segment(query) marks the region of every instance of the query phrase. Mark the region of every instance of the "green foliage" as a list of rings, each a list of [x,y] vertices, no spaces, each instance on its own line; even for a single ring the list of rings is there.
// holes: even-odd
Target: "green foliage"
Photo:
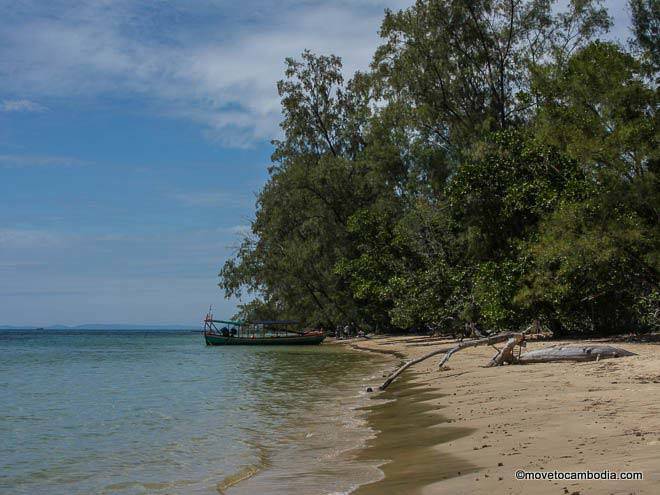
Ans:
[[[555,208],[562,198],[580,198],[586,187],[584,177],[577,163],[559,152],[556,148],[537,144],[519,132],[507,131],[493,136],[479,152],[479,158],[466,161],[458,167],[456,172],[447,183],[447,202],[453,213],[455,222],[466,231],[467,251],[477,260],[493,259],[511,250],[516,239],[526,236],[531,228],[535,226],[541,216]]]
[[[630,177],[642,175],[650,165],[649,160],[657,158],[655,111],[657,107],[657,97],[655,91],[646,85],[639,62],[612,43],[595,42],[574,55],[562,70],[545,67],[538,70],[534,88],[545,98],[535,122],[539,139],[558,146],[606,179],[603,175],[613,173],[617,181],[622,174]]]
[[[399,253],[399,269],[390,279],[389,284],[393,299],[393,306],[389,313],[393,323],[402,328],[427,328],[435,330],[450,331],[460,326],[459,315],[466,300],[462,283],[463,273],[457,262],[460,257],[445,209],[440,209],[434,204],[419,198],[399,221],[396,227],[393,242]]]
[[[249,297],[239,309],[241,318],[290,318],[328,327],[351,322],[376,331],[423,329],[452,333],[473,322],[491,330],[519,328],[538,318],[555,333],[658,330],[659,326],[660,210],[659,161],[657,147],[657,2],[631,1],[635,39],[632,50],[594,39],[609,26],[609,18],[597,1],[572,0],[562,13],[551,1],[465,0],[419,0],[407,10],[386,13],[381,29],[383,42],[374,55],[371,71],[345,81],[340,58],[304,52],[300,60],[286,59],[285,79],[277,84],[282,103],[282,139],[275,141],[269,180],[260,193],[251,232],[220,272],[220,285],[228,296]]]
[[[635,37],[633,41],[635,46],[639,49],[645,62],[649,63],[649,70],[653,72],[657,71],[660,64],[660,2],[657,0],[630,0],[629,3],[632,16],[633,26],[633,30]]]
[[[495,135],[481,146],[476,157],[461,164],[448,182],[446,196],[456,241],[462,246],[463,257],[453,263],[463,265],[462,284],[469,288],[468,299],[471,303],[468,312],[464,309],[464,320],[480,322],[491,328],[502,328],[522,325],[529,316],[514,300],[522,279],[529,266],[529,253],[524,246],[538,236],[538,228],[541,220],[567,201],[579,201],[589,194],[590,185],[576,161],[569,158],[553,147],[539,144],[531,137],[519,131],[506,131]]]
[[[604,10],[593,1],[573,0],[564,12],[557,12],[550,1],[470,0],[419,0],[411,8],[397,12],[387,11],[380,33],[386,42],[376,51],[373,63],[379,94],[390,101],[402,102],[410,111],[411,124],[426,143],[446,148],[455,158],[489,132],[505,129],[528,120],[534,97],[530,92],[533,65],[539,61],[550,59],[562,64],[571,52],[585,45],[591,37],[609,26],[609,20]]]
[[[647,329],[657,324],[652,322],[650,316],[657,311],[658,268],[658,228],[647,228],[640,218],[623,205],[610,209],[598,202],[572,203],[564,205],[544,220],[538,240],[528,246],[534,264],[516,298],[524,306],[535,308],[545,319],[553,319],[566,331],[579,331],[590,330],[602,333]]]

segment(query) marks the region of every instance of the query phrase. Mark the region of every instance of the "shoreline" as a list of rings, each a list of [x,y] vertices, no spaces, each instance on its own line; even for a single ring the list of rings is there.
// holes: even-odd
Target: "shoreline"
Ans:
[[[437,370],[438,359],[432,358],[408,369],[385,392],[374,392],[374,398],[395,400],[368,408],[367,420],[378,432],[358,456],[364,459],[382,459],[383,480],[360,486],[353,494],[360,495],[406,493],[426,495],[451,494],[547,494],[580,493],[655,494],[660,478],[660,345],[616,342],[617,346],[635,352],[636,356],[585,363],[554,363],[488,368],[481,367],[494,354],[490,347],[477,347],[457,353],[443,370]],[[416,358],[450,342],[442,341],[429,345],[425,338],[408,336],[353,340],[336,342],[358,350],[390,354],[403,359]],[[645,480],[634,481],[516,480],[514,474],[519,468],[528,471],[642,471]],[[528,350],[541,348],[550,342],[528,342]]]
[[[268,447],[269,453],[265,461],[243,466],[217,483],[216,487],[217,493],[229,495],[250,495],[254,493],[310,493],[346,495],[381,478],[382,474],[377,462],[367,458],[358,457],[369,441],[377,433],[369,422],[365,411],[370,405],[384,403],[366,392],[367,386],[397,364],[397,359],[384,353],[368,353],[329,341],[324,347],[335,348],[332,352],[360,365],[349,365],[326,386],[316,387],[324,398],[310,403],[302,410],[289,415],[291,423],[281,424]]]

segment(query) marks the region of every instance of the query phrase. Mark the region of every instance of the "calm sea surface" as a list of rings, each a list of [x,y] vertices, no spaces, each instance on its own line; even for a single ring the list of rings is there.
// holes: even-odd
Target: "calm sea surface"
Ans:
[[[359,409],[368,400],[361,391],[380,374],[385,358],[347,351],[336,346],[284,347],[205,347],[200,334],[157,332],[0,332],[0,494],[130,494],[153,493],[182,494],[315,494],[344,493],[381,475],[375,465],[356,461],[354,451],[373,435]]]

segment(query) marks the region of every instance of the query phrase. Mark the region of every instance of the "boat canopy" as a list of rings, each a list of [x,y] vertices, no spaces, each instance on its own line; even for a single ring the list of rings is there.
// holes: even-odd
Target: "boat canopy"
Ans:
[[[295,320],[263,320],[249,321],[227,320],[215,320],[210,311],[204,320],[204,333],[206,337],[211,337],[219,339],[266,339],[266,342],[272,341],[269,339],[287,339],[284,341],[289,341],[294,338],[291,334],[296,334],[297,336],[310,337],[310,333],[297,328],[299,321]],[[316,342],[313,338],[312,341]]]
[[[213,322],[213,323],[217,323],[226,324],[240,326],[245,324],[245,322],[236,321],[224,320],[209,320]]]

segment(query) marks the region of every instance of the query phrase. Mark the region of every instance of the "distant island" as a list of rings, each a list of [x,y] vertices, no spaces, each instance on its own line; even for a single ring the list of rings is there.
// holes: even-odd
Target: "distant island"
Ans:
[[[61,325],[42,326],[32,325],[23,325],[19,326],[11,325],[0,325],[0,330],[84,330],[189,330],[195,328],[200,325],[171,325],[127,324],[82,324],[73,326]]]

